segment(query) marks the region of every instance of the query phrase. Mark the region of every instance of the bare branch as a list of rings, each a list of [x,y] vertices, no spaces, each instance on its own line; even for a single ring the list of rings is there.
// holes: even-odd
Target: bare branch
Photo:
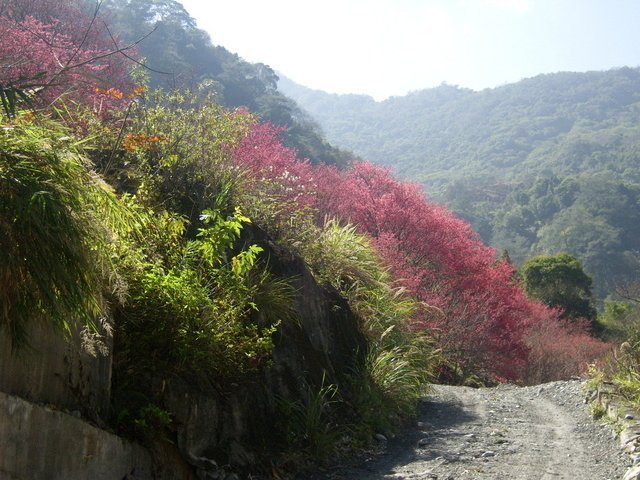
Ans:
[[[635,304],[640,304],[640,284],[636,282],[617,287],[615,290],[615,294],[622,299],[629,301]]]
[[[173,75],[175,72],[166,72],[155,69],[150,67],[144,63],[137,59],[129,55],[125,52],[121,52],[124,57],[138,65],[152,72],[167,75]],[[105,22],[105,28],[109,35],[114,45],[114,47],[118,48],[118,44],[117,41],[111,32],[109,28]],[[143,37],[136,42],[136,44],[141,42],[157,30],[157,25]]]
[[[87,40],[90,32],[97,18],[100,8],[102,4],[102,0],[97,0],[95,9],[90,22],[85,31],[83,37],[81,41],[77,47],[74,52],[68,60],[65,66],[68,66],[78,54],[83,47]]]

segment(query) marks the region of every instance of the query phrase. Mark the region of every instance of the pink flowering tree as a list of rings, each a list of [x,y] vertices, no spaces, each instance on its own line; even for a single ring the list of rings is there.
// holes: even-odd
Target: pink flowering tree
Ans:
[[[128,74],[129,60],[121,53],[134,54],[133,48],[119,47],[116,40],[111,38],[97,18],[85,15],[79,7],[75,8],[72,2],[38,2],[38,7],[30,11],[38,13],[38,18],[27,14],[29,10],[28,0],[10,0],[0,11],[0,30],[3,34],[0,44],[0,86],[4,94],[2,98],[6,112],[12,110],[8,102],[30,97],[30,102],[39,107],[44,107],[61,97],[80,104],[88,104],[97,111],[124,106],[128,94],[134,89]]]
[[[296,151],[283,145],[280,141],[279,136],[283,131],[285,127],[277,127],[267,123],[263,124],[255,123],[250,128],[247,134],[233,151],[234,163],[247,172],[249,183],[248,188],[254,191],[260,191],[263,196],[267,196],[278,203],[278,208],[281,214],[286,215],[296,210],[304,209],[316,205],[316,193],[315,169],[308,160],[298,160]]]
[[[514,270],[507,261],[497,260],[495,250],[484,244],[470,226],[443,207],[429,202],[418,185],[396,180],[387,169],[364,162],[357,162],[345,171],[326,165],[315,166],[297,159],[294,151],[283,146],[278,139],[279,130],[271,126],[255,124],[234,153],[235,163],[247,171],[257,189],[268,189],[270,195],[285,203],[287,214],[302,209],[312,209],[319,225],[328,217],[355,225],[359,232],[371,237],[372,243],[398,283],[417,299],[423,307],[414,318],[412,328],[427,331],[438,338],[440,347],[453,364],[465,373],[478,373],[494,378],[535,380],[575,374],[586,367],[586,361],[601,354],[608,346],[589,336],[585,330],[558,322],[558,312],[526,297],[514,277]],[[546,351],[564,351],[564,355],[548,355]]]

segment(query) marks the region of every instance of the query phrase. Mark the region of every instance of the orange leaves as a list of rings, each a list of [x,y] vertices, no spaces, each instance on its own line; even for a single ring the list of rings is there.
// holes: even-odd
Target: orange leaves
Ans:
[[[131,133],[127,134],[123,142],[123,148],[131,152],[139,150],[146,150],[151,151],[157,149],[160,143],[167,143],[167,138],[161,135],[151,136],[144,134],[135,134]]]
[[[132,99],[140,95],[146,91],[145,87],[141,86],[137,86],[139,87],[135,87],[129,95],[128,98]]]
[[[131,100],[141,95],[145,91],[145,87],[140,86],[133,89],[130,93],[126,95],[120,90],[116,88],[103,89],[98,87],[94,87],[94,93],[101,95],[105,95],[113,98],[119,100],[127,99]]]
[[[103,89],[96,87],[94,90],[95,93],[98,94],[106,95],[116,99],[121,100],[124,98],[124,93],[119,90],[115,88]]]

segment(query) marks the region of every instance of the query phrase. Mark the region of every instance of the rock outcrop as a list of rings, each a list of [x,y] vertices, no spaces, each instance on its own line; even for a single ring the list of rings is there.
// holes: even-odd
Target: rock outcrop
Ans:
[[[0,393],[0,433],[0,473],[10,478],[23,479],[180,478],[233,478],[232,471],[249,471],[258,460],[268,458],[284,443],[279,407],[283,402],[303,402],[310,389],[318,389],[324,384],[337,384],[343,391],[349,388],[341,383],[363,360],[368,345],[346,300],[335,291],[318,284],[301,259],[274,245],[265,233],[256,227],[248,227],[243,234],[243,242],[260,245],[268,256],[269,268],[274,276],[288,279],[297,293],[294,308],[298,322],[281,323],[274,337],[275,347],[271,363],[256,373],[239,379],[237,383],[218,385],[212,382],[205,385],[181,378],[166,379],[158,371],[162,405],[172,416],[172,430],[166,433],[170,441],[154,441],[150,451],[96,427],[103,426],[109,410],[113,345],[110,339],[105,343],[107,351],[97,355],[86,353],[79,333],[68,340],[43,327],[31,332],[35,353],[23,356],[11,354],[7,338],[0,340]],[[261,322],[263,313],[256,311],[254,320]],[[37,405],[50,404],[55,410]]]

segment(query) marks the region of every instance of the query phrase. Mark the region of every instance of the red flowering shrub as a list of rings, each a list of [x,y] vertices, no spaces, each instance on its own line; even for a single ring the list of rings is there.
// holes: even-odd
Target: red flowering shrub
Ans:
[[[236,164],[248,172],[250,184],[249,188],[254,191],[260,190],[264,194],[277,201],[281,213],[289,213],[293,210],[316,205],[316,171],[308,160],[298,160],[294,149],[286,147],[280,142],[279,136],[284,129],[268,124],[253,124],[248,133],[234,150],[233,155]]]
[[[11,0],[0,12],[0,30],[2,37],[0,44],[0,86],[19,88],[31,96],[35,105],[46,106],[62,95],[69,100],[90,106],[100,113],[110,108],[121,108],[128,103],[127,93],[132,92],[133,85],[128,75],[128,61],[123,55],[115,53],[118,49],[109,36],[98,27],[99,23],[84,14],[69,1],[56,5],[45,2],[32,12],[38,13],[40,20],[28,14],[27,1]]]
[[[528,359],[521,372],[521,380],[527,384],[533,384],[564,379],[585,373],[589,364],[601,358],[612,349],[612,345],[603,342],[589,335],[589,322],[585,320],[581,322],[572,321],[560,318],[560,312],[556,310],[551,315],[547,308],[539,314],[529,328],[525,339],[528,350]]]
[[[586,361],[599,355],[608,347],[576,326],[560,322],[556,311],[526,297],[514,278],[514,270],[508,262],[496,260],[496,251],[484,244],[468,224],[441,206],[429,203],[419,185],[397,181],[387,169],[364,162],[355,163],[345,172],[333,166],[313,166],[307,161],[298,161],[293,150],[282,146],[278,139],[279,130],[269,125],[255,125],[235,152],[235,162],[250,173],[258,189],[268,184],[270,192],[292,208],[314,207],[318,224],[329,216],[354,224],[359,232],[367,234],[397,281],[424,306],[414,319],[412,328],[429,331],[438,338],[440,348],[463,374],[474,373],[496,378],[540,381],[566,377],[580,372]]]

